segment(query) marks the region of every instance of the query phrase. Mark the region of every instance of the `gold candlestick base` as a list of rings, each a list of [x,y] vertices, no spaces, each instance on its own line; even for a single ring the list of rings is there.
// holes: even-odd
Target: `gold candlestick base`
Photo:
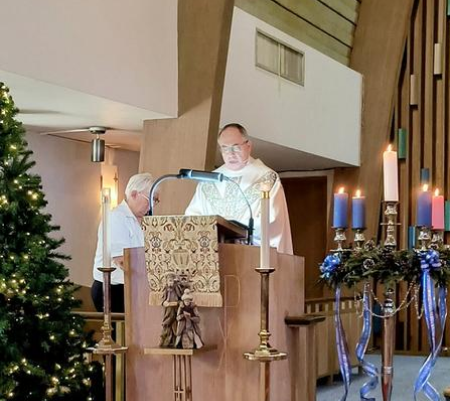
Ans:
[[[250,361],[269,362],[283,360],[287,358],[287,353],[281,352],[275,349],[276,348],[266,347],[260,346],[260,347],[250,352],[244,353],[244,358]]]

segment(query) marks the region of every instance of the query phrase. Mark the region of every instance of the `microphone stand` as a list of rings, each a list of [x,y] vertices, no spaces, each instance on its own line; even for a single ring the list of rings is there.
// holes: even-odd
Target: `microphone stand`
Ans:
[[[153,197],[157,187],[162,181],[169,179],[187,179],[201,181],[211,181],[218,182],[227,181],[236,185],[245,201],[247,205],[250,215],[248,226],[248,230],[247,245],[253,245],[253,240],[254,222],[252,210],[248,200],[239,184],[221,173],[213,172],[201,171],[189,169],[180,169],[179,174],[167,174],[160,177],[154,182],[150,190],[149,199],[150,207],[147,215],[151,216],[153,215],[154,203]]]
[[[169,179],[179,179],[183,178],[181,174],[167,174],[158,178],[153,184],[150,190],[149,197],[149,201],[150,205],[149,210],[147,214],[148,216],[152,216],[153,215],[154,203],[154,194],[158,185],[163,181]]]

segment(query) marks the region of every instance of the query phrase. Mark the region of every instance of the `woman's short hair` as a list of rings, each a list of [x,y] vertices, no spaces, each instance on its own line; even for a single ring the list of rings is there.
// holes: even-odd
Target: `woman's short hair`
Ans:
[[[131,192],[135,190],[135,191],[140,192],[149,193],[152,185],[154,181],[152,175],[149,173],[140,173],[133,175],[129,180],[125,192],[125,198],[128,199],[131,194]]]

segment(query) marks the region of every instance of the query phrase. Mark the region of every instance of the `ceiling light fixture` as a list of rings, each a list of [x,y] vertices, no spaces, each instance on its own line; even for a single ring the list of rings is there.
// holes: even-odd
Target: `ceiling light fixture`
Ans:
[[[96,138],[92,140],[91,145],[91,162],[103,162],[105,159],[105,140],[100,139],[100,135],[105,134],[107,128],[101,127],[90,127],[89,130],[92,134],[96,135]]]

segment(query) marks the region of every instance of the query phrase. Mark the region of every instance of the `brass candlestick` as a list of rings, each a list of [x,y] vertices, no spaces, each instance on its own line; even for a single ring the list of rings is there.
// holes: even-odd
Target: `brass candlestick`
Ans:
[[[113,386],[112,379],[113,375],[112,366],[112,355],[117,355],[126,352],[127,347],[123,347],[118,344],[112,339],[111,310],[110,294],[111,288],[111,273],[116,270],[116,268],[110,267],[105,267],[97,269],[103,273],[103,301],[104,317],[103,324],[101,328],[102,334],[102,338],[92,351],[96,354],[105,355],[105,401],[113,401]]]
[[[261,297],[260,320],[260,330],[259,334],[260,342],[258,347],[252,351],[244,353],[244,358],[248,360],[260,362],[260,388],[259,401],[270,401],[270,362],[287,359],[287,354],[270,346],[269,339],[271,335],[269,331],[269,282],[270,274],[276,270],[272,267],[269,267],[269,238],[268,227],[262,220],[261,227],[261,266],[254,270],[260,274],[261,280]],[[263,190],[261,202],[261,215],[263,220],[263,215],[268,221],[269,205],[269,190]]]

